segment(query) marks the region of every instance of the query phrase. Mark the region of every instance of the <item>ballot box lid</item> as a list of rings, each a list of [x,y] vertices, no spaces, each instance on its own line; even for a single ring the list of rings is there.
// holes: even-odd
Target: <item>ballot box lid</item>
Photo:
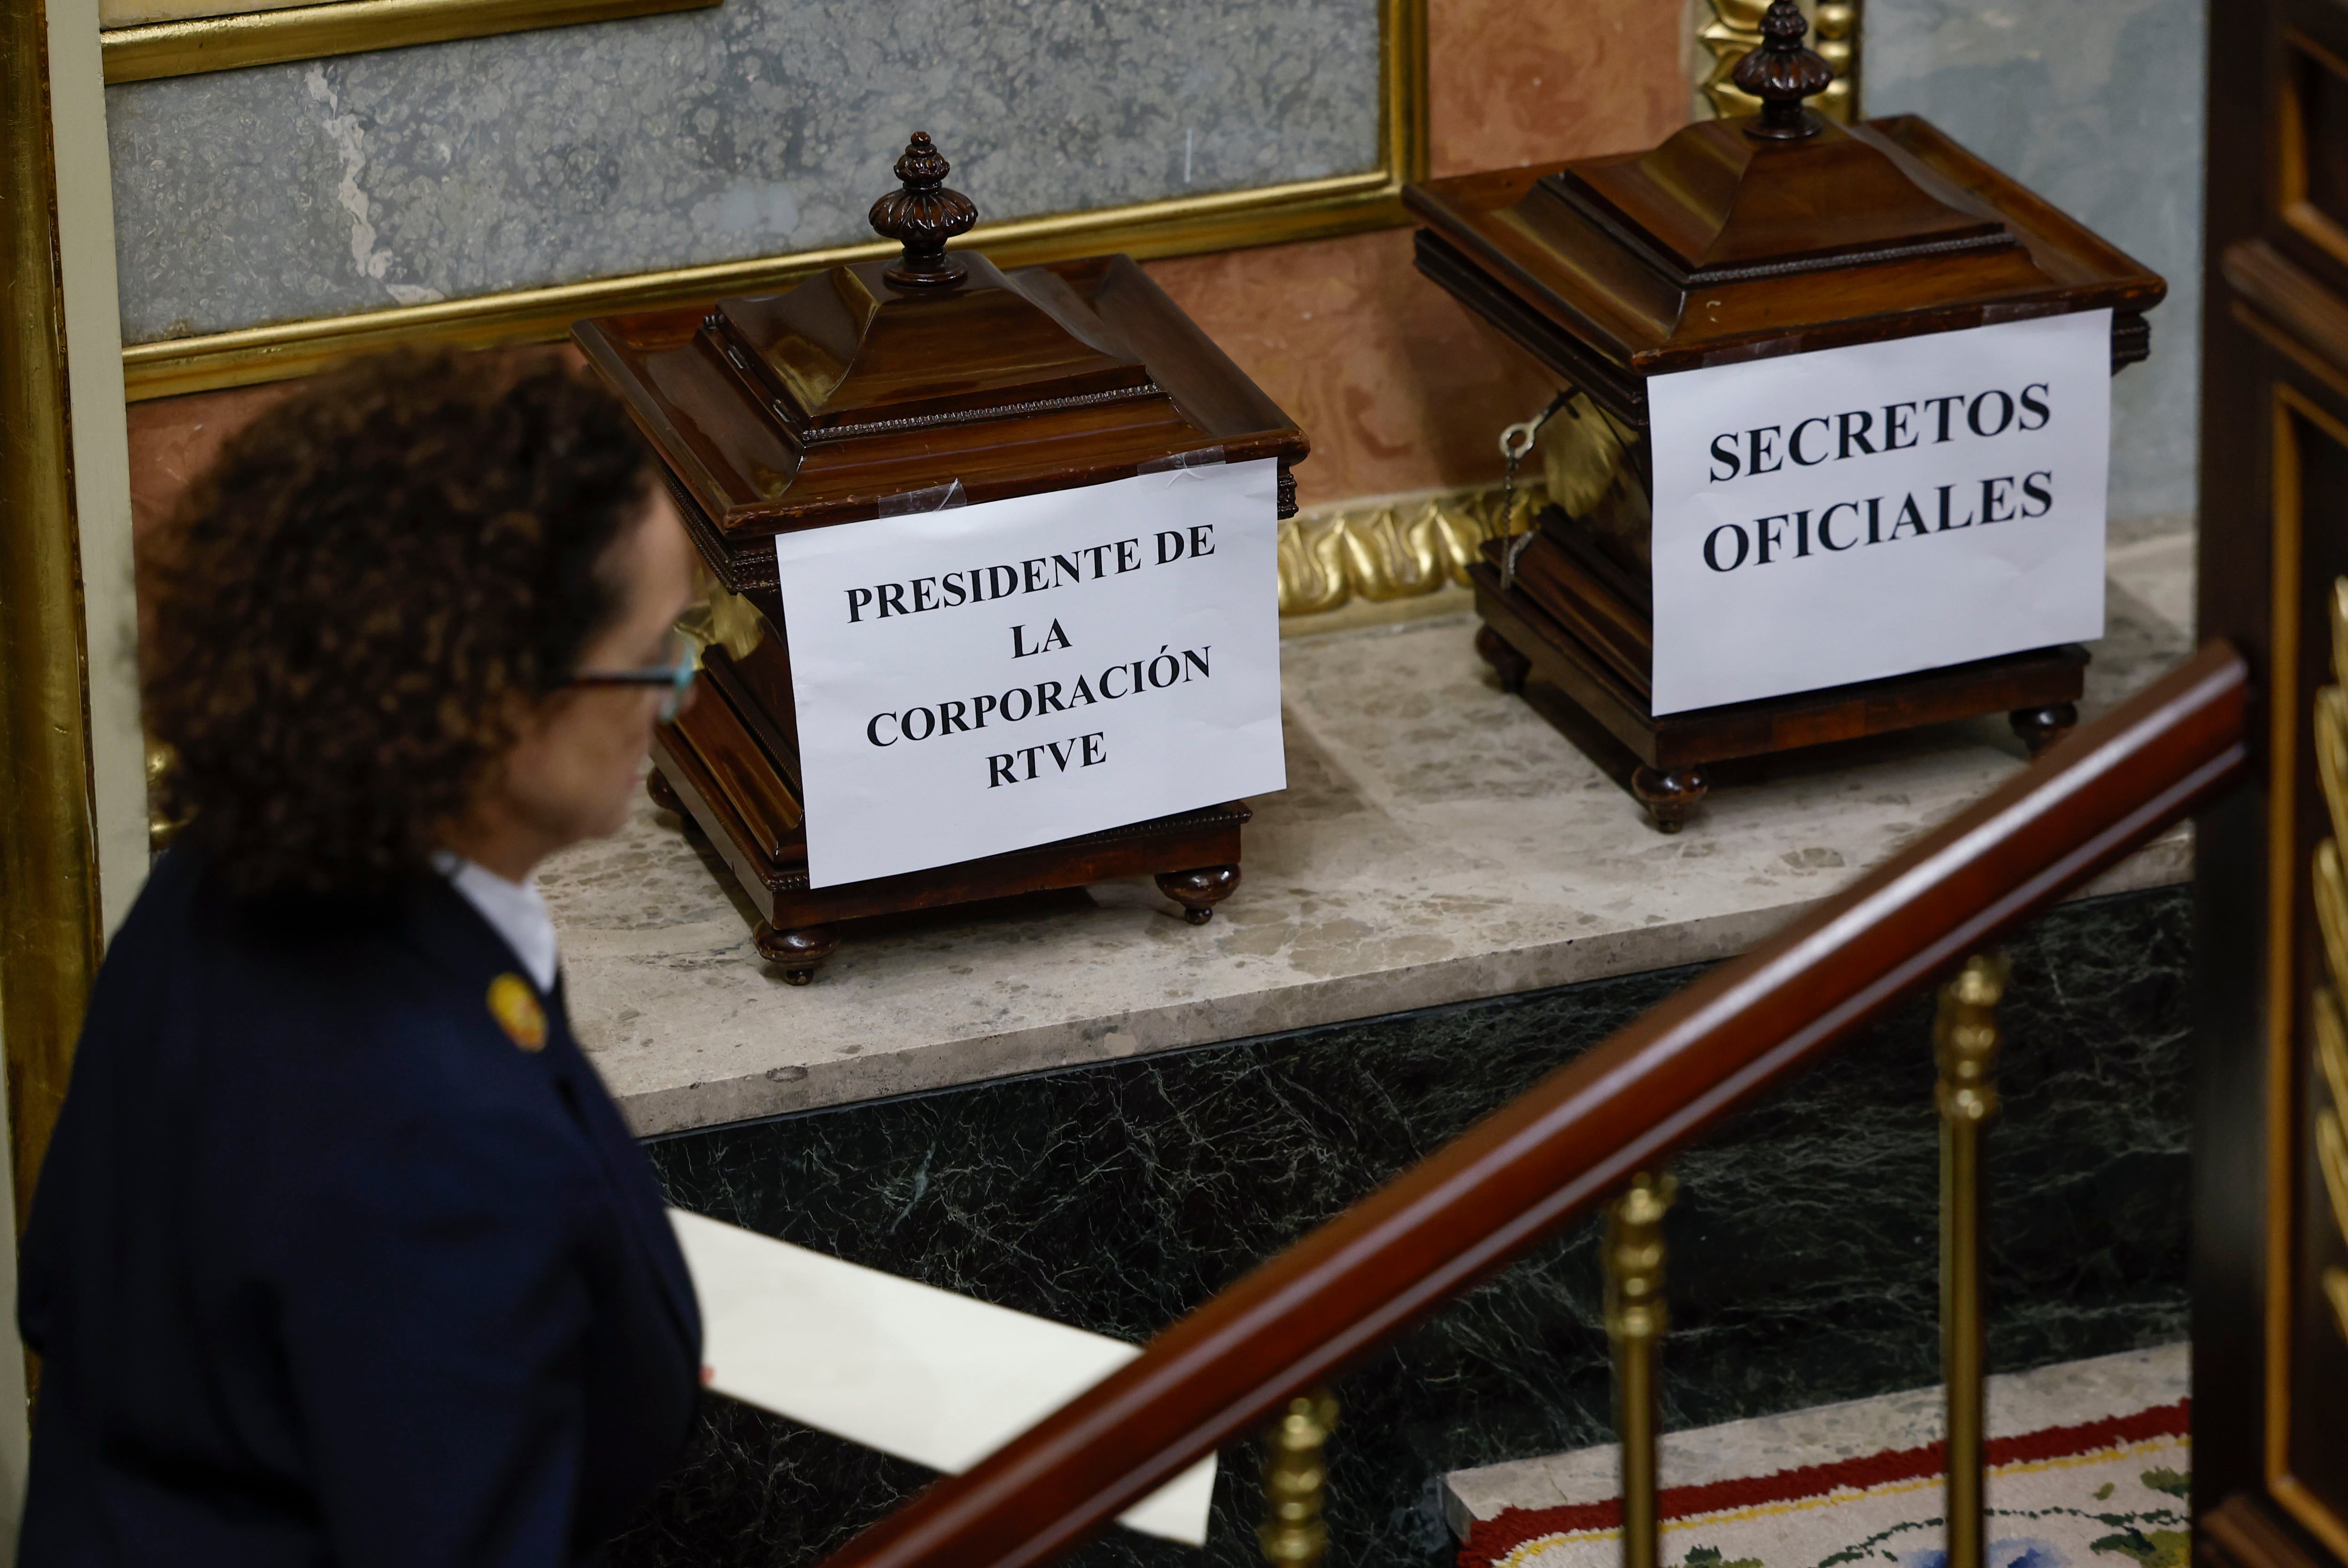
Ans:
[[[1763,43],[1738,65],[1736,82],[1764,103],[1757,114],[1692,124],[1651,150],[1461,176],[1406,187],[1405,203],[1426,226],[1416,238],[1418,268],[1616,417],[1645,423],[1645,378],[1659,374],[1930,332],[2112,307],[2115,369],[2148,353],[2147,311],[2165,294],[2164,280],[1915,116],[1838,125],[1803,104],[1832,82],[1830,67],[1804,44],[1807,24],[1792,0],[1774,0],[1763,21]]]
[[[874,202],[872,227],[901,246],[899,255],[832,266],[780,293],[584,320],[572,332],[661,455],[695,539],[728,589],[739,594],[774,586],[777,533],[870,520],[951,492],[967,504],[1121,479],[1157,464],[1278,458],[1285,469],[1310,449],[1304,435],[1128,256],[1115,255],[1003,270],[976,251],[947,245],[976,225],[976,205],[942,183],[951,167],[926,135],[916,133],[894,169],[901,186]]]

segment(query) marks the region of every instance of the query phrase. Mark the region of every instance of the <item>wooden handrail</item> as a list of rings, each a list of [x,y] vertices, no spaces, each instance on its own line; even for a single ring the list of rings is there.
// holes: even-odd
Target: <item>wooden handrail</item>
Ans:
[[[2233,648],[2213,642],[2171,674],[2065,739],[1979,802],[1738,959],[1722,965],[1164,1330],[1135,1359],[964,1474],[942,1479],[828,1559],[827,1568],[1020,1568],[1051,1560],[1197,1460],[1524,1252],[1933,979],[2239,781],[2246,770],[2247,667]]]

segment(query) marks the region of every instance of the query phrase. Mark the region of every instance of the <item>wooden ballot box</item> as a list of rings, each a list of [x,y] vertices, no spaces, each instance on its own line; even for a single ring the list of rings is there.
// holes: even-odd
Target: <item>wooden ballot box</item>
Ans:
[[[656,735],[652,794],[703,830],[758,910],[757,948],[802,984],[837,946],[840,921],[1148,873],[1199,924],[1238,882],[1245,802],[1219,803],[953,864],[813,888],[809,884],[806,796],[776,537],[955,502],[981,503],[1097,484],[1191,462],[1276,459],[1279,513],[1294,511],[1292,465],[1307,454],[1307,438],[1128,257],[1117,255],[1005,271],[946,242],[975,225],[974,204],[943,184],[949,164],[919,133],[894,169],[902,185],[874,204],[873,227],[903,246],[900,257],[835,267],[782,294],[581,322],[574,334],[659,453],[673,496],[715,581],[697,701]]]
[[[2094,471],[2095,610],[2090,629],[1985,656],[1692,708],[1655,701],[1660,665],[1695,634],[1659,612],[1658,486],[1679,494],[1689,459],[1654,454],[1656,378],[1709,367],[1768,364],[1873,343],[1925,352],[1930,335],[2110,310],[2109,369],[2144,358],[2163,281],[1915,117],[1836,125],[1803,105],[1831,79],[1792,0],[1776,0],[1735,80],[1765,102],[1759,115],[1693,124],[1651,151],[1445,179],[1408,188],[1420,270],[1553,371],[1564,393],[1540,429],[1550,498],[1527,535],[1489,542],[1473,574],[1482,653],[1512,692],[1537,677],[1551,717],[1590,751],[1610,754],[1663,830],[1675,830],[1706,791],[1711,764],[2001,711],[2034,752],[2075,722],[2087,654],[2069,641],[2100,634],[2102,468]],[[1861,456],[1951,435],[1936,418],[1989,431],[2031,428],[2009,392],[1979,409],[1980,388],[1955,378],[1898,400],[1787,402],[1697,449],[1713,479],[1754,468]],[[1899,488],[1866,484],[1867,464],[1824,465],[1843,477],[1771,519],[1724,511],[1715,534],[1691,537],[1671,566],[1705,575],[1737,564],[1756,586],[1792,587],[1890,556],[1877,545],[1906,502]],[[2038,501],[2023,493],[2029,471],[1987,467],[1989,505],[1972,489],[1923,490],[1918,524],[1935,542],[1899,542],[1908,562],[1962,559],[1946,530],[1977,518],[2019,547]],[[1972,613],[1921,579],[1897,609],[1918,619]],[[2092,341],[2084,358],[2096,386],[2106,379]]]

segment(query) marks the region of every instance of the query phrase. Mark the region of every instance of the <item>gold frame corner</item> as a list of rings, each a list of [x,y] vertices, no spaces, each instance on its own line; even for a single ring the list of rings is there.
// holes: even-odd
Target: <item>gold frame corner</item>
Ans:
[[[713,6],[722,0],[328,0],[320,4],[105,28],[99,33],[104,78],[108,87],[123,84]]]

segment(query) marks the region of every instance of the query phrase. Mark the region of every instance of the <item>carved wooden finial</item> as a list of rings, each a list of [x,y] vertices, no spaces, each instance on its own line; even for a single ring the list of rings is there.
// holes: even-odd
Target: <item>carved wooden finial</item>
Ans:
[[[1831,66],[1805,45],[1808,24],[1794,0],[1773,0],[1759,26],[1764,42],[1738,63],[1733,77],[1735,86],[1763,101],[1762,112],[1746,128],[1747,134],[1766,139],[1793,140],[1817,134],[1821,126],[1802,100],[1826,90],[1834,80]]]
[[[942,187],[951,167],[927,133],[916,131],[893,168],[902,189],[882,195],[870,208],[870,223],[880,235],[901,242],[902,255],[883,273],[890,283],[902,286],[953,285],[966,274],[966,264],[945,252],[947,241],[973,228],[979,216],[975,204],[961,192]]]

